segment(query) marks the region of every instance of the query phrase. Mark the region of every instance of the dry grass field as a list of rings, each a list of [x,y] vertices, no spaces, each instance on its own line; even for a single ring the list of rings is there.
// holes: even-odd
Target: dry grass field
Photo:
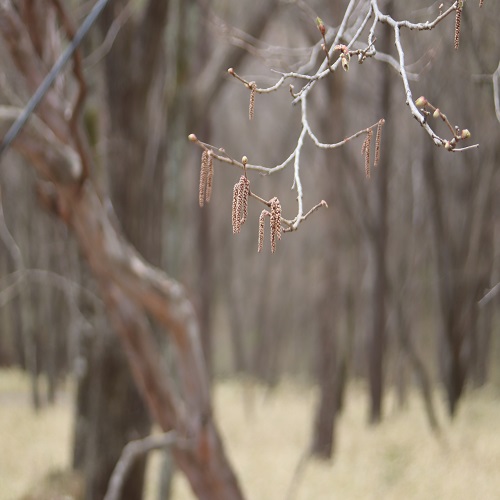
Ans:
[[[337,455],[333,463],[306,462],[290,497],[295,500],[370,499],[497,500],[500,496],[500,389],[491,387],[469,394],[461,407],[458,418],[446,428],[440,441],[429,432],[417,395],[410,395],[408,408],[399,411],[389,396],[386,402],[386,418],[378,428],[370,428],[365,425],[366,405],[365,391],[354,384],[349,390],[346,410],[338,423]],[[223,381],[216,388],[216,413],[226,440],[228,451],[235,465],[248,498],[252,500],[285,500],[298,461],[307,444],[315,393],[308,387],[287,383],[272,391],[247,383]],[[48,472],[67,467],[70,455],[71,419],[70,398],[62,396],[56,407],[45,409],[35,416],[28,405],[28,385],[26,379],[16,371],[5,371],[0,373],[0,500],[18,500],[28,490],[34,491]],[[191,500],[189,489],[181,476],[174,480],[175,500]],[[158,457],[153,458],[148,476],[149,499],[154,498]],[[440,407],[441,422],[445,422],[444,409]]]

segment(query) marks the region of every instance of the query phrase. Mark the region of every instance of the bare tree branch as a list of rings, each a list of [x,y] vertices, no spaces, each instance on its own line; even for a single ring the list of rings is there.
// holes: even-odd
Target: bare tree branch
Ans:
[[[242,163],[228,156],[224,150],[199,141],[193,133],[188,137],[218,160],[245,170],[253,170],[266,174],[271,174],[293,164],[293,187],[297,194],[297,215],[290,221],[283,219],[288,226],[288,230],[296,230],[300,223],[304,221],[303,194],[300,170],[300,159],[305,139],[307,135],[319,149],[333,149],[341,146],[365,133],[369,133],[376,124],[359,131],[348,138],[332,143],[321,143],[313,132],[307,118],[307,101],[309,94],[317,82],[329,76],[337,70],[340,65],[347,71],[351,57],[357,55],[360,64],[368,57],[376,57],[387,62],[397,69],[401,77],[406,97],[406,102],[412,115],[424,129],[437,146],[444,146],[448,151],[459,152],[478,147],[477,144],[458,148],[456,142],[470,138],[470,134],[467,129],[456,131],[442,112],[438,115],[448,124],[453,136],[451,140],[444,139],[434,132],[427,119],[428,115],[420,111],[414,101],[409,80],[415,76],[407,72],[404,50],[401,39],[401,29],[423,31],[433,29],[445,18],[456,11],[458,2],[454,2],[450,7],[430,21],[419,23],[414,23],[407,20],[396,21],[391,15],[381,13],[378,0],[370,0],[366,3],[350,0],[342,19],[329,48],[326,44],[330,42],[325,25],[318,19],[323,42],[319,44],[326,56],[314,74],[290,71],[285,73],[277,72],[282,75],[273,85],[261,88],[237,74],[231,66],[227,72],[249,89],[251,104],[256,94],[267,94],[279,90],[289,80],[297,80],[304,85],[296,92],[291,84],[292,105],[300,103],[302,128],[293,151],[281,164],[271,167]],[[379,23],[388,24],[392,29],[398,56],[398,60],[383,54],[377,56],[375,32]],[[372,19],[368,34],[367,44],[362,49],[359,45],[359,39],[371,20]],[[347,39],[345,46],[340,42]],[[335,52],[340,55],[334,59]],[[354,49],[355,45],[361,48]]]
[[[142,439],[129,442],[124,448],[122,454],[113,471],[104,500],[119,500],[121,497],[121,492],[128,473],[137,459],[153,450],[167,449],[178,443],[179,439],[175,431],[170,431],[162,435],[153,435]]]

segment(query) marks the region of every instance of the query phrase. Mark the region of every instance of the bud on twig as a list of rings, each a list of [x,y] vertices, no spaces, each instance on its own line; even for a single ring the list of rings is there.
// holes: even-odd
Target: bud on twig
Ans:
[[[427,99],[423,96],[420,96],[415,102],[415,104],[416,106],[421,108],[426,106],[428,103]]]
[[[467,139],[471,137],[471,134],[469,130],[467,129],[463,129],[461,133],[461,139]]]
[[[349,63],[350,57],[349,53],[347,56],[343,54],[341,56],[341,61],[343,69],[347,72],[349,68]]]
[[[324,24],[321,18],[317,16],[316,21],[316,22],[318,29],[320,32],[323,38],[325,37],[326,31]]]

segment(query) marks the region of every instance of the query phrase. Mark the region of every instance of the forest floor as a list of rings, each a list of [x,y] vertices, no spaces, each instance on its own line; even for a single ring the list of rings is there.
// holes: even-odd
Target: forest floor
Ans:
[[[437,404],[443,431],[439,440],[429,430],[418,394],[409,393],[406,408],[400,409],[391,395],[385,400],[385,420],[377,427],[366,426],[367,401],[366,392],[361,385],[352,384],[347,394],[345,410],[338,422],[335,460],[327,463],[311,460],[304,463],[299,474],[294,476],[298,462],[307,446],[316,395],[314,390],[304,385],[288,382],[272,390],[247,382],[230,380],[219,382],[215,390],[216,413],[227,447],[248,498],[252,500],[283,500],[382,499],[495,500],[499,498],[500,484],[500,387],[491,387],[468,393],[455,420],[451,423],[446,417],[442,403]],[[0,500],[18,500],[29,490],[34,491],[48,474],[67,469],[70,462],[72,422],[71,390],[61,394],[56,404],[35,414],[29,405],[29,383],[18,371],[0,371]],[[155,499],[159,456],[153,456],[148,472],[148,499]],[[188,500],[193,499],[183,478],[178,475],[174,479],[174,500]],[[55,500],[55,495],[43,497],[29,497]],[[436,394],[436,403],[442,394]]]

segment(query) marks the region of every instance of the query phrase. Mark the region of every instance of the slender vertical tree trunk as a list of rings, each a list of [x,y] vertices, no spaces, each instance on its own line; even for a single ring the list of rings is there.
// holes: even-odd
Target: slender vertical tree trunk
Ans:
[[[458,304],[460,297],[456,295],[456,276],[454,272],[456,255],[453,251],[451,237],[445,224],[441,194],[441,187],[436,169],[435,157],[432,147],[426,146],[423,164],[424,178],[429,195],[429,206],[432,222],[437,272],[439,279],[437,284],[440,310],[440,332],[438,340],[438,358],[440,375],[446,389],[449,413],[453,416],[456,412],[458,401],[462,393],[465,380],[465,368],[461,356],[463,336],[457,327],[458,318],[456,314],[462,306]]]
[[[440,427],[433,400],[431,379],[428,374],[424,364],[417,352],[412,340],[411,328],[406,319],[403,302],[397,298],[394,298],[396,310],[396,315],[397,323],[396,328],[398,335],[398,339],[406,358],[410,363],[416,378],[417,384],[421,393],[427,418],[432,431],[436,433],[440,432]]]
[[[390,151],[392,147],[390,128],[391,70],[386,64],[382,69],[382,76],[380,92],[380,105],[377,111],[379,116],[386,118],[380,149],[381,154],[379,165],[373,170],[374,196],[374,227],[368,239],[371,276],[368,334],[368,369],[370,397],[369,423],[376,424],[381,420],[384,388],[384,376],[383,371],[386,337],[386,299],[388,290],[386,257],[387,251],[387,243],[388,183],[390,172]],[[391,29],[384,24],[380,38],[380,50],[386,53],[391,53]],[[392,0],[386,2],[386,11],[390,14],[392,10]]]
[[[311,445],[311,454],[317,458],[330,459],[334,453],[335,441],[335,423],[337,411],[339,385],[337,363],[337,320],[333,301],[336,299],[327,293],[318,300],[323,306],[320,312],[320,323],[318,328],[317,351],[316,355],[317,363],[317,375],[320,394],[313,427],[313,433]],[[336,278],[328,277],[328,282],[331,283]],[[334,273],[334,269],[330,269],[330,273]]]
[[[339,199],[338,193],[339,185],[332,179],[335,175],[334,170],[338,163],[344,163],[346,159],[343,151],[332,151],[324,160],[324,196],[333,204],[328,211],[330,219],[324,232],[324,238],[321,246],[323,250],[321,257],[322,268],[319,286],[320,290],[317,300],[317,313],[316,352],[315,361],[317,369],[316,375],[320,394],[313,423],[311,447],[311,455],[321,459],[331,459],[335,449],[335,425],[341,387],[340,372],[338,362],[338,304],[339,286],[337,245],[340,207],[335,201]],[[322,132],[334,140],[345,136],[344,79],[336,77],[328,80],[328,92],[332,108],[326,108],[320,104],[318,111]],[[331,7],[331,15],[335,18],[339,18],[342,6],[338,4]]]

